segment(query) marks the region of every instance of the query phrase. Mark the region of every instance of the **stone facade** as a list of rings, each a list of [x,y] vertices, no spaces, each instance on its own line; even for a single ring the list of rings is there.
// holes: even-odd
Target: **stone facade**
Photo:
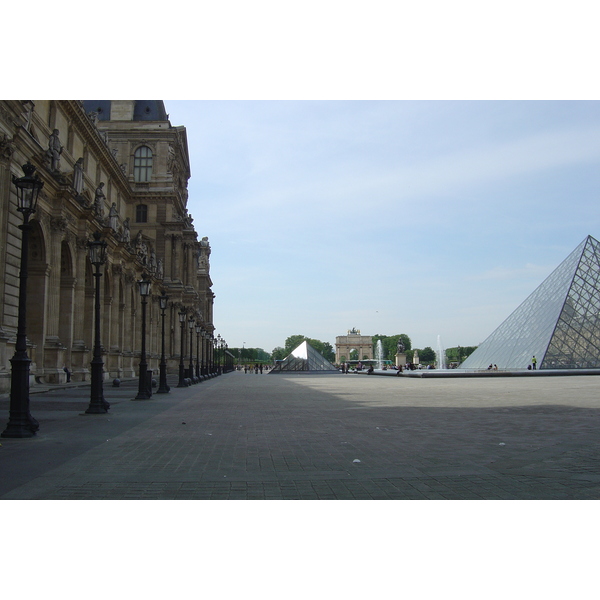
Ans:
[[[357,350],[359,360],[369,359],[373,359],[373,351],[372,336],[362,336],[360,330],[353,329],[348,331],[348,336],[336,336],[336,363],[340,364],[350,359],[350,351]]]
[[[136,376],[141,344],[141,300],[137,283],[145,271],[152,279],[152,302],[148,302],[146,351],[150,368],[158,369],[161,347],[161,317],[157,299],[163,288],[169,297],[165,326],[168,373],[177,373],[180,348],[179,310],[184,307],[213,334],[213,297],[210,273],[210,246],[206,237],[199,240],[187,207],[190,167],[185,127],[172,127],[160,101],[20,101],[0,101],[0,341],[0,393],[10,388],[10,363],[16,339],[21,247],[21,215],[17,210],[15,186],[10,179],[23,176],[22,166],[29,160],[44,183],[36,212],[31,219],[27,289],[27,323],[28,353],[31,360],[31,382],[58,383],[65,380],[64,366],[69,366],[74,381],[86,381],[90,376],[94,329],[94,272],[88,256],[87,242],[97,230],[108,244],[107,261],[101,272],[101,338],[106,379]],[[211,342],[203,339],[201,346],[206,362],[210,362]]]

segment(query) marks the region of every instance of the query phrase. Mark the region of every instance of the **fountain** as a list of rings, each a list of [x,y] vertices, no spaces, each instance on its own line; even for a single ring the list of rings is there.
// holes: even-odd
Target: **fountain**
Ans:
[[[375,359],[377,364],[377,368],[381,370],[382,368],[383,370],[383,349],[381,340],[377,340],[375,351]]]
[[[445,352],[442,346],[440,334],[437,337],[437,369],[447,369],[446,363],[446,359]]]

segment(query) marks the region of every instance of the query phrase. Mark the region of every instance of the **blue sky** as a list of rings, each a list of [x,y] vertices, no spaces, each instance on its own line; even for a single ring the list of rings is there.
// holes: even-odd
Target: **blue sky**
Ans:
[[[415,347],[436,346],[439,334],[445,347],[480,344],[588,234],[599,237],[600,161],[600,102],[590,101],[164,101],[172,124],[186,126],[192,168],[188,207],[200,236],[208,235],[212,247],[211,274],[214,282],[216,327],[232,348],[244,344],[269,351],[297,333],[331,342],[354,326],[364,334],[408,334]]]
[[[47,23],[57,8],[41,5],[28,26],[30,41],[23,45],[19,28],[10,31],[21,57],[6,74],[12,97],[53,98],[163,98],[172,124],[187,127],[192,172],[189,206],[199,235],[211,239],[216,328],[231,346],[258,346],[270,351],[296,333],[331,342],[354,326],[366,334],[408,333],[415,347],[436,346],[439,334],[445,347],[480,344],[588,234],[600,236],[598,224],[600,125],[596,58],[599,44],[592,4],[575,0],[568,10],[527,0],[475,5],[470,1],[403,3],[373,0],[368,7],[331,0],[283,4],[270,1],[198,4],[192,16],[188,4],[175,0],[157,17],[119,4],[104,12],[89,8],[96,30],[107,36],[97,63],[85,52],[70,52],[65,78],[46,68],[29,74],[22,64],[34,64],[47,49]],[[6,22],[17,22],[22,16],[17,5],[7,8]],[[152,53],[140,55],[139,46],[153,40]],[[133,25],[142,37],[131,35]]]

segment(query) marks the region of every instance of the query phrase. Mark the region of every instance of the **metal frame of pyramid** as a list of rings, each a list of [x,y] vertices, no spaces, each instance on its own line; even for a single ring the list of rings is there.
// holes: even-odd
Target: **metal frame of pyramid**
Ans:
[[[335,366],[326,359],[306,341],[304,341],[295,349],[282,361],[276,364],[270,373],[293,372],[308,372],[313,373],[338,372]]]
[[[462,364],[460,368],[471,369],[487,368],[492,363],[502,369],[526,369],[535,355],[540,369],[581,369],[600,368],[600,242],[588,235],[577,247],[544,281]]]

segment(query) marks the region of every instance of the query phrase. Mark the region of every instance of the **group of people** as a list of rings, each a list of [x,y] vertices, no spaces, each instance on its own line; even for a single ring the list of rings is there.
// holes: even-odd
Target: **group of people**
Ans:
[[[263,369],[268,370],[268,366],[263,367],[263,364],[256,363],[253,367],[246,364],[244,366],[244,372],[245,374],[254,372],[254,374],[263,374]]]

